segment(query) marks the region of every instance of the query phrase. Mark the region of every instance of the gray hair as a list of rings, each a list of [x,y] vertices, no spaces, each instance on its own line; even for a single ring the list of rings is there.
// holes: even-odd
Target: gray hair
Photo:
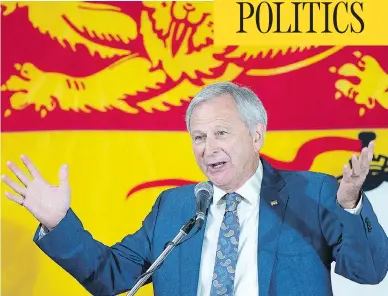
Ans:
[[[256,124],[263,123],[266,130],[267,124],[267,113],[262,103],[255,93],[247,87],[241,87],[231,82],[216,82],[208,85],[199,92],[191,101],[186,112],[186,123],[187,129],[190,133],[190,121],[194,108],[200,104],[225,94],[229,94],[235,102],[239,113],[242,119],[252,135],[258,125]]]

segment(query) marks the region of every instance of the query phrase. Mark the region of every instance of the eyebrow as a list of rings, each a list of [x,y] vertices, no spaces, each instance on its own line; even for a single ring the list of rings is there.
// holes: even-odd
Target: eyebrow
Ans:
[[[192,134],[204,134],[205,132],[197,130],[195,130],[190,133]]]

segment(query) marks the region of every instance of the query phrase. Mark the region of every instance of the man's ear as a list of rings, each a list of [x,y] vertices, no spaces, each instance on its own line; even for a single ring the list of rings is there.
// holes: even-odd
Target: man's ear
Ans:
[[[264,124],[260,123],[256,126],[255,132],[254,130],[253,140],[254,148],[257,153],[260,151],[262,146],[263,146],[264,142],[265,127]]]

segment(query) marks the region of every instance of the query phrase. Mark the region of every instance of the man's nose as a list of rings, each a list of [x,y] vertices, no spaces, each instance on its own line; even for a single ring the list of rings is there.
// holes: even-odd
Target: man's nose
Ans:
[[[208,155],[215,154],[219,152],[220,150],[220,148],[218,144],[217,140],[213,139],[208,137],[206,140],[205,150],[205,154]]]

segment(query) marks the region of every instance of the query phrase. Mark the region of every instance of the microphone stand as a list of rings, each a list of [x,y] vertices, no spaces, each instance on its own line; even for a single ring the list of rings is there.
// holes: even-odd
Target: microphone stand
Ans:
[[[153,273],[157,269],[170,253],[192,229],[196,223],[196,216],[194,216],[185,224],[181,228],[179,232],[171,242],[167,246],[164,250],[155,261],[149,268],[137,281],[133,288],[128,292],[126,296],[133,296],[138,290],[148,279]]]

